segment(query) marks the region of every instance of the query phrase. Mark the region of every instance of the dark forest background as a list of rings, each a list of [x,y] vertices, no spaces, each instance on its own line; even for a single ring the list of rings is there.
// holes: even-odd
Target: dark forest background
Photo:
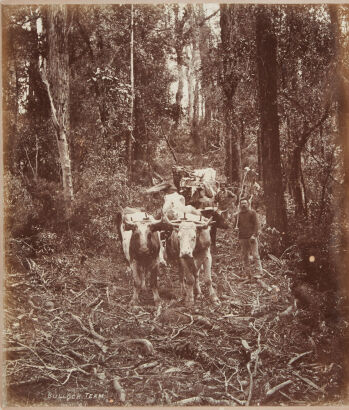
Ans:
[[[146,206],[150,212],[160,208],[161,202],[143,194],[144,190],[162,179],[171,180],[171,166],[213,167],[238,195],[248,167],[248,194],[253,196],[252,204],[262,220],[261,253],[264,259],[270,254],[279,259],[287,253],[287,269],[296,284],[307,283],[306,295],[330,295],[328,304],[335,308],[336,300],[347,301],[349,148],[348,144],[349,122],[348,92],[349,70],[348,38],[349,10],[347,6],[313,5],[218,5],[172,5],[41,6],[2,6],[3,62],[3,141],[5,196],[5,253],[8,272],[26,272],[43,267],[45,281],[48,264],[51,273],[62,280],[76,269],[76,265],[97,254],[114,263],[116,243],[115,214],[123,206]]]

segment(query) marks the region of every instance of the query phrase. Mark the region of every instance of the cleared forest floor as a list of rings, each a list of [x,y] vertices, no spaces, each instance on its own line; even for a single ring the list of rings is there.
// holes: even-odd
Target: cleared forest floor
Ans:
[[[5,325],[7,330],[7,405],[91,406],[140,405],[271,405],[342,404],[344,399],[343,384],[344,370],[343,339],[348,323],[341,317],[324,319],[318,304],[314,303],[304,309],[295,306],[285,266],[274,260],[262,261],[266,271],[261,281],[249,282],[240,269],[236,235],[229,230],[218,232],[218,241],[213,264],[213,278],[221,304],[217,306],[211,305],[205,296],[190,310],[175,299],[179,289],[178,272],[172,268],[165,268],[159,280],[160,294],[163,302],[160,308],[155,308],[150,290],[141,294],[142,306],[134,310],[129,306],[132,290],[132,281],[123,258],[120,245],[116,243],[114,258],[90,256],[85,260],[73,254],[43,256],[26,271],[9,271],[6,283]],[[57,269],[58,260],[62,260],[62,270]],[[203,286],[203,292],[206,297],[208,291]]]

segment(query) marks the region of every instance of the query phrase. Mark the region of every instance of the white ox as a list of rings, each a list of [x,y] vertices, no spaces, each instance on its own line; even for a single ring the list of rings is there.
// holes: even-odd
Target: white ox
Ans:
[[[194,289],[197,297],[201,296],[201,291],[199,278],[200,270],[204,272],[204,279],[208,286],[210,299],[215,303],[219,301],[212,284],[211,271],[212,265],[210,229],[211,220],[202,217],[200,211],[191,206],[185,206],[185,198],[181,195],[177,193],[165,195],[162,211],[165,224],[172,232],[166,243],[166,251],[168,259],[179,263],[181,286],[184,293],[186,304],[191,305],[194,300]]]
[[[204,217],[192,214],[182,214],[179,220],[169,220],[165,215],[163,219],[164,221],[172,231],[171,236],[167,239],[166,246],[167,257],[174,262],[179,262],[180,279],[182,290],[184,294],[186,304],[191,305],[194,301],[194,291],[197,298],[202,296],[200,285],[200,270],[204,275],[204,280],[208,286],[209,296],[213,303],[218,303],[219,300],[212,285],[211,271],[212,265],[210,229],[211,219],[208,220]]]

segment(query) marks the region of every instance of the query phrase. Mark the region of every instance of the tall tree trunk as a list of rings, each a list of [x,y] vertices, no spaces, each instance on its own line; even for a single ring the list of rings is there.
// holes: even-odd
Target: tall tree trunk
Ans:
[[[195,75],[194,73],[195,69],[193,66],[193,58],[194,50],[193,52],[193,47],[192,45],[187,47],[187,57],[188,63],[186,72],[187,76],[188,94],[188,118],[189,124],[191,124],[193,119],[194,105],[194,93]]]
[[[258,165],[258,180],[259,182],[263,181],[263,173],[262,156],[261,137],[260,133],[258,133],[257,140],[257,147]]]
[[[175,123],[177,128],[180,124],[182,119],[182,104],[184,84],[185,74],[185,68],[183,56],[183,47],[181,43],[176,49],[177,63],[178,85],[178,86],[176,94],[176,104]]]
[[[281,170],[280,148],[279,125],[277,106],[277,40],[273,28],[271,15],[271,11],[265,6],[259,5],[257,9],[256,22],[257,63],[259,82],[259,95],[261,138],[262,164],[263,168],[263,181],[266,209],[266,221],[269,226],[274,227],[281,233],[285,233],[287,228],[286,209],[285,205],[283,184]]]
[[[134,102],[135,98],[134,83],[134,15],[133,4],[131,4],[131,15],[130,32],[131,30],[130,37],[130,73],[131,93],[130,116],[130,131],[129,131],[126,143],[127,147],[127,154],[128,174],[128,178],[132,180],[132,173],[133,151],[133,142],[134,138],[133,134],[134,130]]]
[[[202,148],[203,148],[202,144],[201,137],[199,130],[199,82],[196,78],[194,90],[193,112],[193,117],[191,127],[191,136],[193,140],[195,147],[197,153],[200,154],[202,153]]]
[[[49,7],[48,16],[48,44],[49,48],[48,59],[48,65],[44,59],[41,69],[42,79],[46,86],[50,102],[52,119],[56,132],[59,155],[59,159],[62,172],[63,191],[67,215],[70,216],[71,207],[74,196],[70,157],[68,141],[68,137],[70,129],[69,116],[69,79],[68,38],[67,9],[65,5],[53,5]]]
[[[232,120],[234,107],[233,106],[233,97],[239,82],[239,78],[236,73],[233,58],[233,54],[234,26],[236,22],[234,18],[234,12],[236,5],[220,4],[220,11],[221,12],[220,19],[223,60],[222,85],[225,101],[226,140],[226,156],[225,163],[226,176],[229,183],[234,183],[239,184],[241,179],[241,157],[239,136],[233,130],[233,122]]]
[[[344,43],[347,33],[343,33],[345,25],[339,20],[339,10],[337,5],[330,5],[329,9],[335,41],[336,55],[336,93],[338,108],[337,114],[338,118],[338,129],[339,139],[342,146],[343,155],[344,177],[343,212],[338,213],[339,222],[342,230],[341,240],[343,249],[348,249],[349,245],[349,232],[348,228],[349,212],[349,123],[349,87],[348,80],[349,67],[346,61],[347,55],[347,48]],[[348,24],[349,16],[349,9],[348,5],[342,5],[340,10],[346,23]],[[343,251],[342,262],[345,267],[349,266],[349,253]],[[349,289],[347,278],[345,280],[344,286]]]

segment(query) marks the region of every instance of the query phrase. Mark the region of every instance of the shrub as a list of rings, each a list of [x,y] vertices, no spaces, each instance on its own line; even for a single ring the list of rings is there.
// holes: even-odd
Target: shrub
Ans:
[[[123,165],[118,165],[114,172],[110,174],[110,170],[103,167],[103,163],[98,162],[93,166],[85,170],[80,174],[79,183],[80,188],[76,193],[73,208],[73,214],[70,221],[70,228],[77,233],[79,232],[87,247],[91,247],[98,251],[103,252],[110,250],[110,246],[114,246],[114,242],[116,239],[116,214],[122,207],[129,206],[138,206],[143,205],[138,192],[134,185],[129,185],[126,178],[126,169]]]
[[[15,175],[7,172],[4,176],[5,212],[5,224],[7,232],[13,237],[17,237],[22,235],[27,236],[27,235],[31,229],[32,221],[34,219],[38,216],[38,210],[21,176]]]

